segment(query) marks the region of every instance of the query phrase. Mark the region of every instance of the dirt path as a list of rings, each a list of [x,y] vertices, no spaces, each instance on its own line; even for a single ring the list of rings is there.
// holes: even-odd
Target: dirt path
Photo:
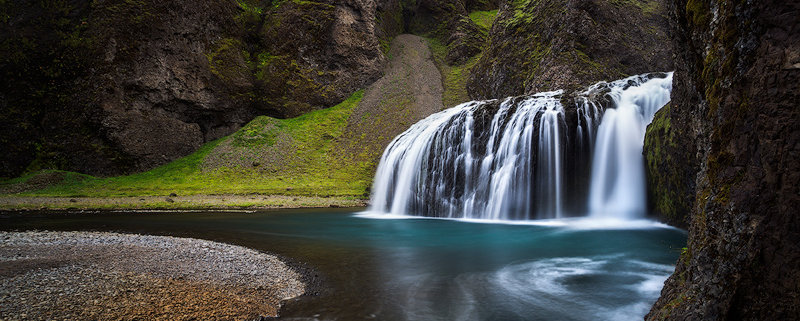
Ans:
[[[388,55],[391,59],[383,77],[371,85],[366,91],[362,100],[353,112],[337,149],[343,157],[360,162],[370,163],[376,166],[385,148],[392,139],[420,120],[443,109],[442,100],[443,91],[441,74],[434,63],[431,51],[423,38],[412,35],[404,34],[396,37],[393,41]]]

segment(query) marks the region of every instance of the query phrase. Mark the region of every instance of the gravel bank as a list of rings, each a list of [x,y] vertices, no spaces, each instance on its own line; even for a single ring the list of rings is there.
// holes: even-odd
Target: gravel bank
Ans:
[[[264,316],[275,316],[281,300],[302,295],[305,289],[301,276],[274,256],[241,247],[197,239],[95,232],[0,232],[0,320],[48,319],[95,320],[252,320]]]

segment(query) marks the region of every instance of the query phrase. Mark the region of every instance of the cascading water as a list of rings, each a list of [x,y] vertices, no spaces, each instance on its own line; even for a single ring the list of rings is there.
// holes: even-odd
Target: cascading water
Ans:
[[[633,85],[627,82],[612,84],[610,94],[617,108],[607,110],[599,127],[593,164],[590,198],[591,216],[601,217],[632,218],[642,216],[646,210],[644,163],[642,152],[646,127],[652,120],[655,113],[669,101],[672,84],[672,74],[662,79],[655,78],[643,83],[641,79],[633,79],[637,82]]]
[[[469,102],[430,116],[414,125],[391,142],[381,159],[376,175],[370,211],[404,215],[497,220],[514,220],[556,218],[586,213],[588,193],[589,208],[598,215],[632,215],[642,213],[644,208],[643,169],[641,151],[645,128],[659,108],[668,102],[672,75],[663,73],[631,77],[610,83],[598,83],[575,97],[565,97],[562,91],[541,93],[532,96]],[[565,109],[562,102],[572,98],[574,109]],[[590,169],[593,174],[591,184],[588,180]]]

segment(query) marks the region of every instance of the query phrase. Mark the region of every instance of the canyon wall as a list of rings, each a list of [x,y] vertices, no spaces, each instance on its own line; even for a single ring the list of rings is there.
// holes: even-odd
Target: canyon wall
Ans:
[[[56,168],[98,175],[113,175],[146,170],[191,153],[206,142],[228,135],[258,115],[293,117],[309,111],[335,105],[380,77],[386,58],[379,45],[380,39],[392,37],[392,22],[380,23],[377,18],[385,10],[392,10],[391,1],[379,4],[366,0],[310,2],[306,1],[205,0],[199,1],[98,1],[75,0],[58,2],[38,1],[11,1],[0,3],[0,74],[4,80],[0,89],[0,138],[5,152],[0,157],[0,177],[11,177],[41,168]]]
[[[647,316],[648,320],[794,320],[800,318],[800,189],[800,59],[800,3],[780,1],[690,1],[673,1],[672,6],[676,68],[672,101],[669,108],[661,111],[648,135],[647,159],[650,164],[657,158],[674,161],[668,167],[650,170],[651,184],[667,181],[671,194],[657,193],[664,197],[694,196],[688,201],[657,200],[655,204],[673,204],[679,217],[683,206],[689,203],[689,239],[674,273],[667,281],[660,298]]]

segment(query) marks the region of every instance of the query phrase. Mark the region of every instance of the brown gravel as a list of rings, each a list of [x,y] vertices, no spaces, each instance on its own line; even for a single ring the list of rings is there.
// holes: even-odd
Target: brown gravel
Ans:
[[[0,232],[0,320],[193,320],[253,320],[265,316],[276,316],[281,301],[304,294],[305,286],[300,280],[301,276],[275,257],[242,247],[196,239],[94,232]]]

